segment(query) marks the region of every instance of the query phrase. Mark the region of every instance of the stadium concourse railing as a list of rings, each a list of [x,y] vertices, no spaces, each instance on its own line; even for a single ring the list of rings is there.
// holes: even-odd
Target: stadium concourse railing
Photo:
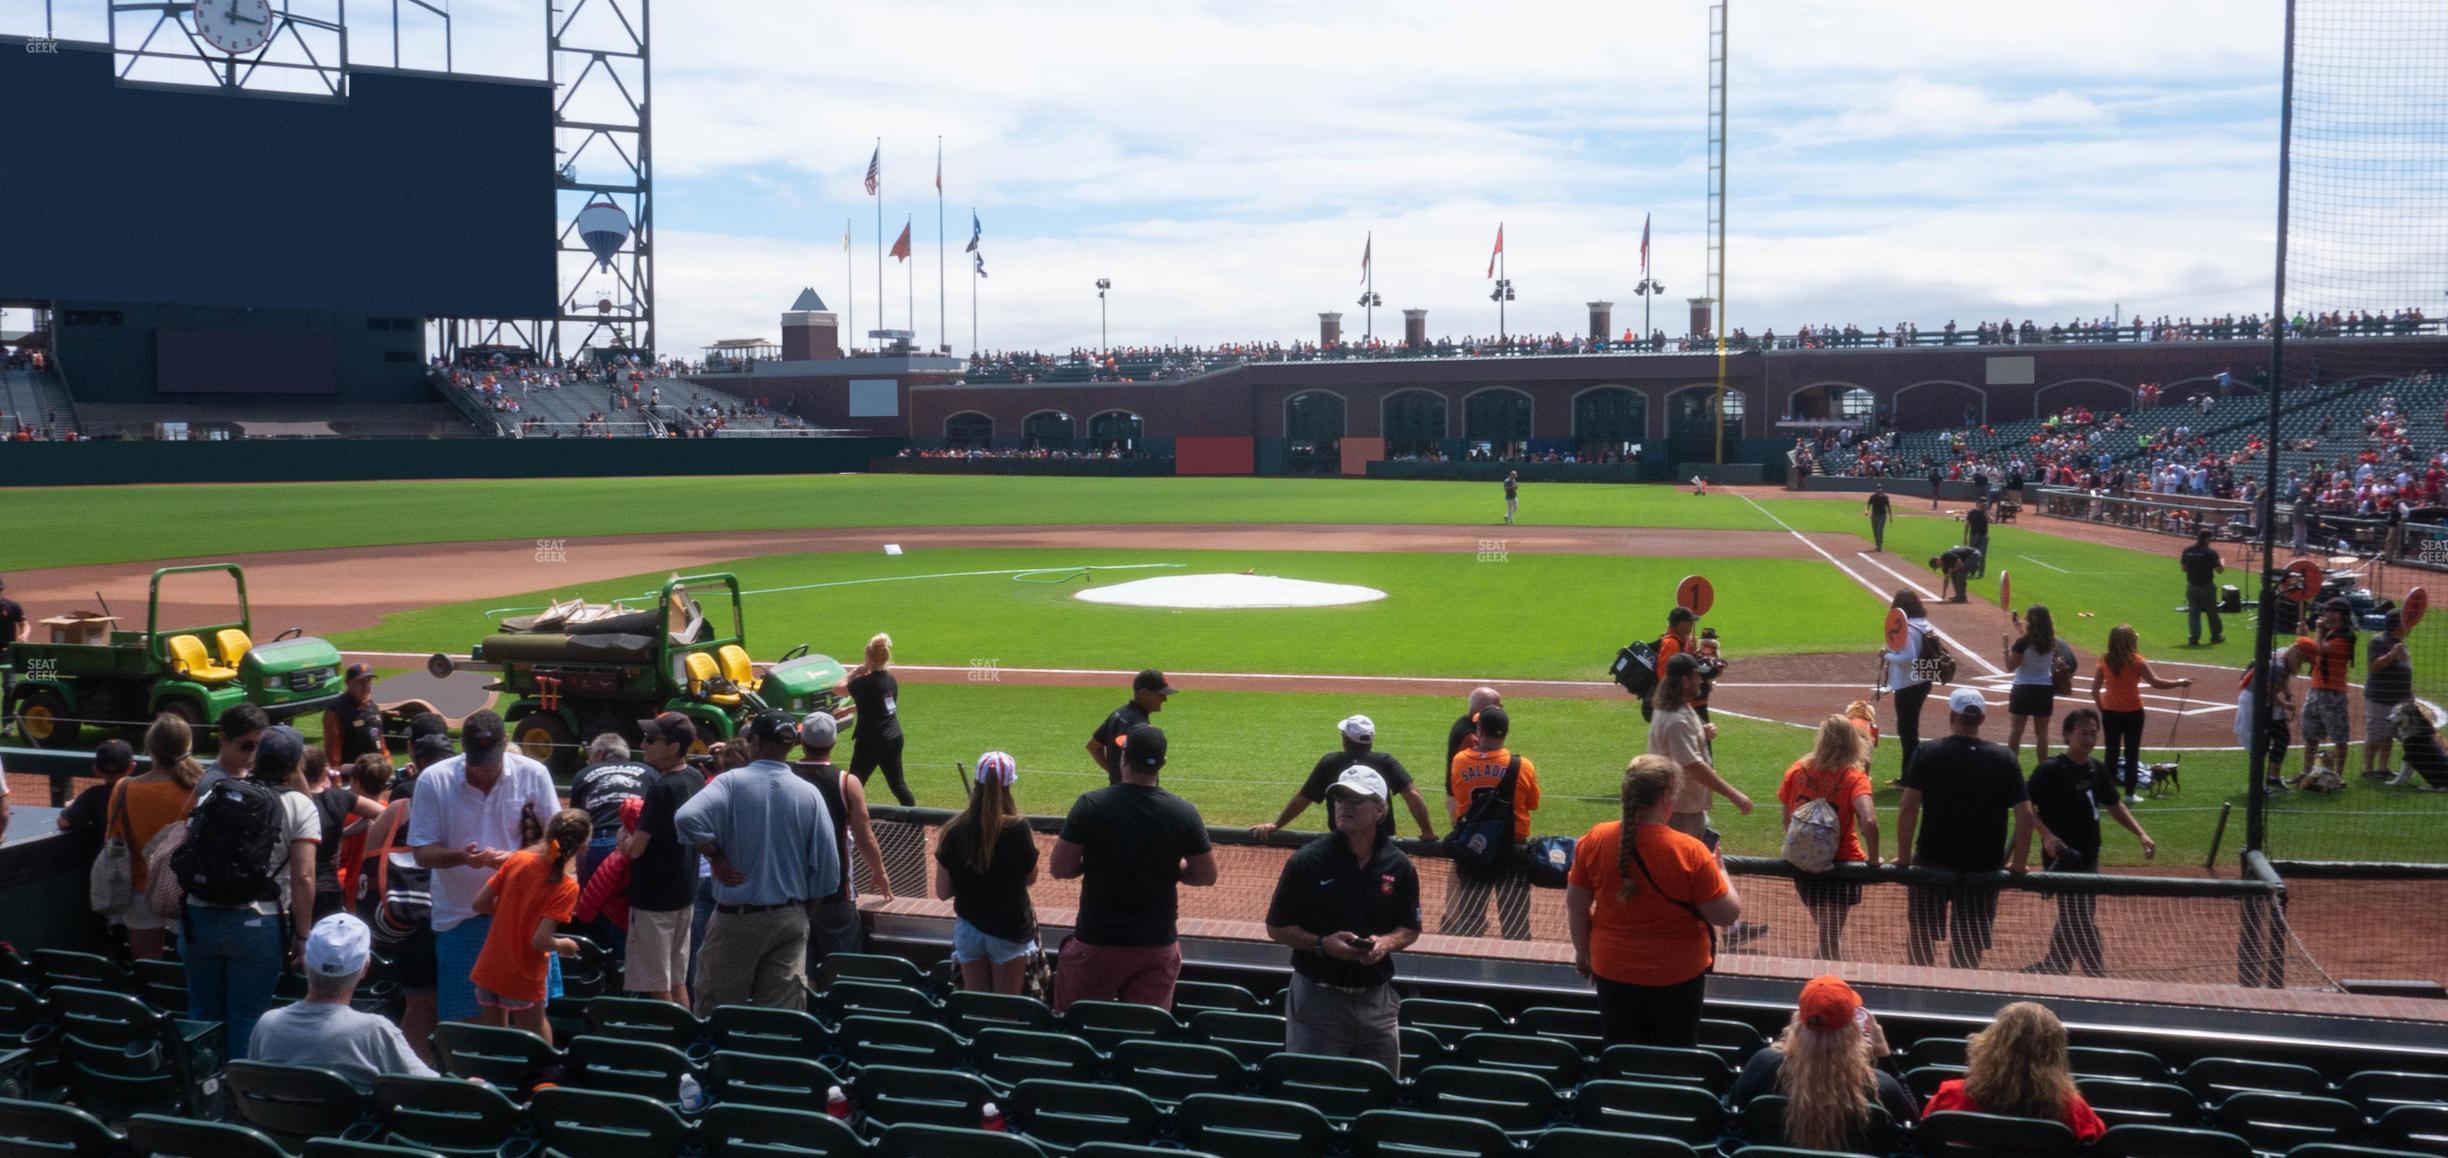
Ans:
[[[1863,902],[1852,909],[1840,949],[1846,962],[1949,966],[1950,946],[1941,938],[1931,960],[1913,961],[1907,947],[1907,895],[1917,888],[1937,888],[1964,896],[1993,895],[1998,915],[1985,956],[1969,969],[2010,974],[2049,955],[2061,909],[2089,910],[2098,929],[2097,958],[2106,979],[2168,984],[2263,988],[2338,988],[2293,936],[2286,919],[2287,885],[2254,853],[2237,879],[2178,878],[2124,874],[1960,873],[1924,868],[1845,866],[1824,874],[1806,874],[1777,857],[1727,855],[1723,860],[1744,902],[1743,924],[1722,940],[1720,968],[1739,972],[1742,957],[1823,960],[1817,927],[1792,886],[1801,880],[1862,886]],[[1549,955],[1569,940],[1561,888],[1497,889],[1495,913],[1450,933],[1444,910],[1453,891],[1452,865],[1441,843],[1406,838],[1397,842],[1421,871],[1424,934],[1463,938],[1463,942],[1424,942],[1419,953],[1496,948],[1505,940],[1543,942]],[[1261,922],[1286,857],[1319,834],[1279,831],[1261,840],[1242,827],[1209,826],[1221,873],[1216,887],[1180,890],[1180,917],[1212,933],[1219,922],[1243,939],[1263,939]],[[888,866],[902,897],[927,897],[936,835],[951,811],[870,804]],[[1077,884],[1041,877],[1030,893],[1040,912],[1062,916],[1077,908]],[[1059,815],[1028,819],[1044,852],[1063,826]],[[2063,972],[2081,972],[2079,961],[2069,961]]]
[[[2211,530],[2223,541],[2256,542],[2255,504],[2207,496],[2122,493],[2059,487],[2026,488],[2026,505],[2052,517],[2189,538],[2200,530]],[[2348,554],[2393,565],[2448,571],[2448,522],[2417,520],[2405,523],[2393,540],[2386,520],[2323,514],[2320,519],[2327,534],[2323,542],[2307,544],[2319,555]],[[2295,505],[2282,503],[2277,509],[2281,527],[2291,524]],[[2439,508],[2425,508],[2426,512],[2448,514]]]

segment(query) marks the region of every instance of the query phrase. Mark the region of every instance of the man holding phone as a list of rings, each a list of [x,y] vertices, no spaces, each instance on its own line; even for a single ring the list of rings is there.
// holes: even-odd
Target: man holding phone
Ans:
[[[1399,1077],[1398,998],[1391,983],[1395,971],[1390,955],[1410,946],[1421,933],[1418,876],[1408,857],[1394,846],[1386,826],[1388,790],[1382,775],[1365,765],[1347,768],[1326,793],[1333,831],[1306,844],[1285,862],[1265,920],[1268,937],[1293,949],[1293,976],[1288,992],[1286,1046],[1288,1052],[1373,1059]]]

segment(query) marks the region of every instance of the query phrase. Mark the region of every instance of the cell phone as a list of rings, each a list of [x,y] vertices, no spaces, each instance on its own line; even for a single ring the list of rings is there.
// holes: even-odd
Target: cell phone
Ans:
[[[1374,937],[1355,937],[1352,941],[1354,948],[1358,951],[1364,953],[1371,951],[1374,946]]]

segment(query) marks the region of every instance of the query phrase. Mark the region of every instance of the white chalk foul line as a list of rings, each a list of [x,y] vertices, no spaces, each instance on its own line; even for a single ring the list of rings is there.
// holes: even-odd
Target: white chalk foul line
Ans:
[[[2016,556],[2062,574],[2073,574],[2073,572],[2041,559],[2024,554],[2020,554]]]
[[[1890,598],[1890,594],[1845,564],[1833,554],[1822,548],[1746,495],[1737,496],[1819,555],[1883,602]],[[2007,674],[1977,651],[1966,646],[1933,624],[1931,629],[1963,656],[1978,664],[1994,676]]]
[[[1869,565],[1877,567],[1926,598],[1936,600],[1938,595],[1920,584],[1916,579],[1898,571],[1867,553],[1857,552],[1857,556]]]

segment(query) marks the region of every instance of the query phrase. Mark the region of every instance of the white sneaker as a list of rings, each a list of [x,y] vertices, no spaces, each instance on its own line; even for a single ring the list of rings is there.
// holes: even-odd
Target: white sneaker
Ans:
[[[2137,793],[2127,796],[2127,803],[2132,804],[2144,803],[2144,797]]]

